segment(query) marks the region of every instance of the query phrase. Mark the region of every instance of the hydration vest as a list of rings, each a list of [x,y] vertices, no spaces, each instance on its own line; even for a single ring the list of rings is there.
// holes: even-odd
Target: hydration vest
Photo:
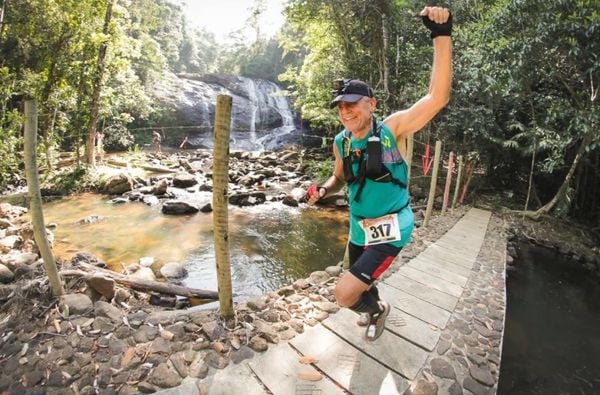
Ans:
[[[377,122],[373,118],[373,135],[369,137],[366,150],[359,150],[353,151],[349,148],[351,144],[350,131],[345,131],[342,144],[343,150],[343,165],[344,179],[349,185],[358,182],[359,186],[354,200],[358,202],[365,185],[367,178],[376,182],[390,182],[402,188],[406,189],[407,185],[393,176],[389,169],[382,162],[382,150],[380,136],[382,122]],[[354,174],[352,167],[356,157],[358,158],[359,164],[358,174]]]

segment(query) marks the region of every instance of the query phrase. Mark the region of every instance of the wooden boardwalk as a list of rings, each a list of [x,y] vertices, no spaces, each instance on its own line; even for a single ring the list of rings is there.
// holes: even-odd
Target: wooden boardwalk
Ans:
[[[288,342],[271,345],[268,351],[256,356],[248,362],[231,366],[210,376],[203,381],[209,395],[254,394],[266,394],[263,383],[273,395],[277,395],[384,394],[403,394],[409,387],[438,343],[441,331],[445,328],[463,291],[482,244],[491,213],[477,209],[471,209],[452,229],[424,251],[378,285],[380,293],[393,307],[386,323],[386,329],[380,339],[372,343],[365,342],[362,338],[364,329],[356,325],[357,314],[347,309],[342,309],[314,327],[308,327],[304,332]],[[299,372],[319,371],[326,376],[320,381],[308,381],[298,378]],[[304,355],[315,356],[319,361],[313,365],[302,365],[298,359]],[[183,388],[170,393],[198,393],[197,389],[191,387],[187,390]]]

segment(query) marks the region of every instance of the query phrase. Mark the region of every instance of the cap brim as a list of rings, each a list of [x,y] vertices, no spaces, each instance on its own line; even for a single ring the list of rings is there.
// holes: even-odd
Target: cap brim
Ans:
[[[337,96],[335,99],[330,102],[330,108],[334,108],[339,102],[352,102],[352,103],[356,102],[362,98],[364,96],[360,94],[344,94]]]

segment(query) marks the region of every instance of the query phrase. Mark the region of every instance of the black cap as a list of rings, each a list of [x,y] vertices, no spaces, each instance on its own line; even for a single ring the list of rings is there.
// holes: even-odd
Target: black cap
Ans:
[[[330,108],[334,108],[340,101],[355,103],[363,97],[374,97],[373,90],[363,81],[355,79],[347,79],[345,80],[339,80],[335,82],[336,86],[332,93],[337,96],[330,102]]]

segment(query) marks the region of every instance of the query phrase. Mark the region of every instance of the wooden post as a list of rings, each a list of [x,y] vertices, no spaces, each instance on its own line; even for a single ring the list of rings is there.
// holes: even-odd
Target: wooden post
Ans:
[[[232,99],[229,95],[218,95],[216,108],[214,132],[213,187],[213,217],[215,252],[220,306],[222,316],[228,319],[233,317],[232,287],[228,238],[228,179],[229,145]]]
[[[25,101],[24,106],[25,114],[24,137],[24,158],[26,169],[26,175],[28,187],[28,193],[30,201],[30,210],[32,221],[35,242],[43,259],[44,266],[48,276],[52,294],[55,298],[65,293],[60,276],[57,269],[56,263],[47,238],[42,208],[41,191],[40,193],[37,160],[36,156],[37,140],[37,129],[38,125],[37,112],[37,104],[35,100],[30,99]]]
[[[441,146],[442,144],[440,140],[436,141],[434,158],[433,171],[431,181],[429,194],[426,211],[423,227],[427,227],[428,226],[431,215],[433,208],[435,197],[436,188],[437,182],[437,178],[441,153]]]
[[[410,183],[411,171],[413,157],[414,145],[414,134],[410,134],[407,140],[407,156],[404,161],[406,161],[408,166],[407,179],[407,189]]]
[[[445,188],[444,190],[443,203],[441,214],[444,215],[447,209],[452,178],[453,169],[454,167],[454,153],[450,152],[449,156],[447,174]]]
[[[459,194],[462,175],[464,163],[463,162],[463,156],[459,154],[458,159],[458,168],[457,179],[455,187],[453,199],[451,208],[454,209],[456,206],[458,199]]]

